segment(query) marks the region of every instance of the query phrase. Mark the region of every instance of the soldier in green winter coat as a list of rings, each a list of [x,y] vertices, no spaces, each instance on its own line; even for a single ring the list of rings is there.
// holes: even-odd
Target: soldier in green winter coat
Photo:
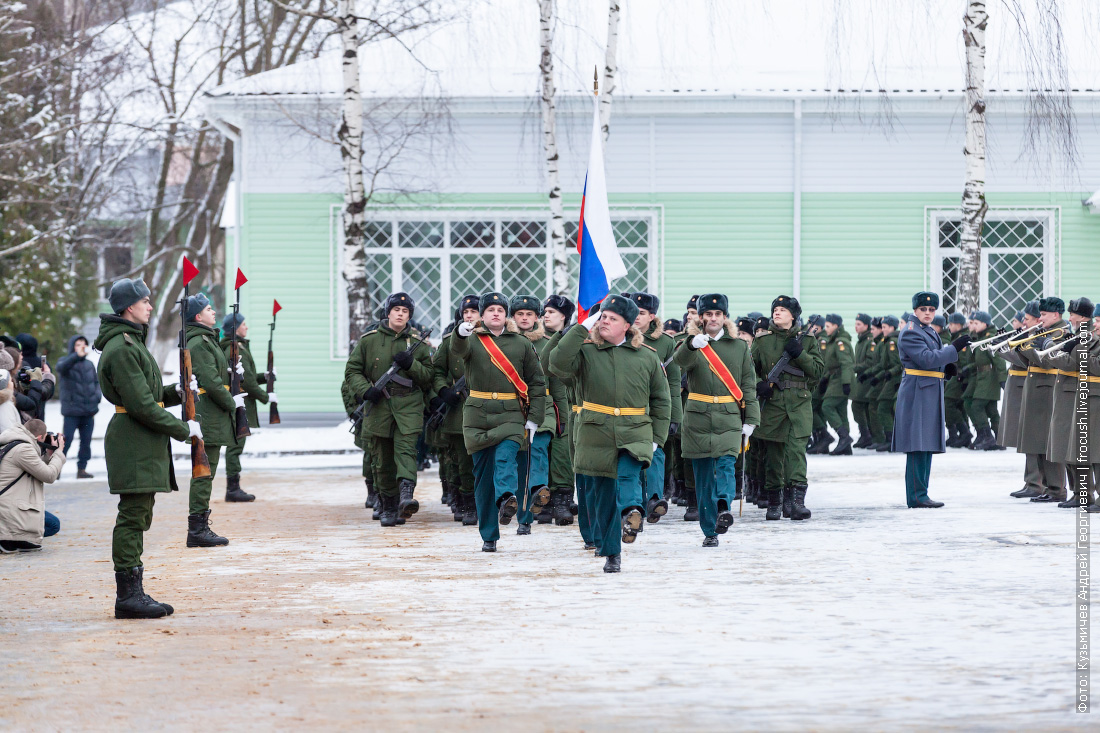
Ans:
[[[219,345],[216,325],[216,314],[207,297],[201,293],[188,298],[186,308],[187,322],[186,333],[187,345],[191,355],[192,370],[198,382],[200,396],[196,403],[196,416],[202,428],[211,470],[210,476],[191,479],[190,485],[187,547],[210,547],[227,545],[229,541],[212,530],[209,522],[212,485],[220,460],[222,447],[234,444],[234,415],[236,407],[244,405],[244,395],[230,396],[229,391],[229,371],[228,362]]]
[[[955,375],[944,380],[945,417],[948,434],[946,447],[970,447],[972,437],[965,408],[964,395],[968,374],[967,367],[972,359],[972,351],[968,345],[959,352],[959,359],[955,364]],[[947,320],[948,336],[944,338],[944,342],[951,342],[965,335],[969,336],[966,317],[959,313],[952,313]]]
[[[474,492],[475,488],[472,459],[464,444],[462,422],[467,388],[457,386],[464,374],[465,362],[453,354],[451,347],[457,337],[452,330],[441,342],[433,357],[433,388],[437,395],[432,401],[431,410],[435,411],[442,403],[448,406],[440,429],[445,443],[444,459],[449,465],[448,472],[453,484],[451,493],[455,518],[467,526],[476,525],[477,519]],[[469,294],[464,296],[459,306],[455,327],[461,322],[476,323],[479,317],[478,295]]]
[[[882,318],[882,339],[876,351],[876,365],[870,381],[874,396],[874,409],[884,437],[884,442],[872,445],[871,449],[880,452],[890,452],[894,423],[894,415],[898,390],[901,382],[902,366],[897,346],[899,320],[896,316],[888,315]]]
[[[868,356],[869,363],[867,369],[857,380],[865,385],[866,391],[865,395],[868,401],[868,409],[869,425],[872,437],[870,444],[866,446],[869,450],[874,449],[885,441],[885,437],[883,427],[879,420],[877,410],[877,403],[878,385],[870,384],[878,367],[878,361],[881,354],[884,337],[882,333],[882,317],[873,317],[871,324],[871,343]]]
[[[857,335],[852,369],[853,377],[850,394],[853,415],[860,432],[859,438],[852,446],[856,448],[866,448],[873,442],[870,420],[868,394],[869,386],[863,376],[869,374],[871,369],[873,338],[871,328],[871,316],[861,312],[856,318],[854,327]]]
[[[718,547],[718,535],[726,533],[734,521],[732,510],[736,489],[736,462],[742,447],[742,436],[748,438],[761,420],[756,393],[756,377],[749,344],[735,335],[735,328],[729,318],[727,297],[722,294],[704,294],[699,297],[699,307],[702,312],[701,327],[691,324],[686,342],[676,354],[675,361],[686,374],[689,392],[684,411],[681,441],[683,456],[691,460],[695,477],[701,529],[704,535],[703,547]],[[706,356],[711,352],[723,366],[717,368]]]
[[[822,411],[827,424],[836,431],[838,438],[837,446],[829,453],[833,455],[851,455],[854,442],[849,432],[848,403],[854,381],[854,357],[850,334],[844,329],[842,316],[834,313],[825,317],[823,360],[825,371],[819,385],[819,390],[823,395]]]
[[[123,279],[113,284],[108,298],[113,314],[103,314],[95,348],[102,353],[98,365],[98,378],[103,395],[116,408],[103,438],[110,493],[118,495],[118,512],[112,538],[112,554],[116,583],[115,618],[158,618],[173,613],[173,607],[153,600],[143,591],[143,534],[151,528],[155,494],[177,490],[172,464],[169,438],[184,441],[193,436],[202,437],[201,427],[196,421],[184,422],[163,408],[181,403],[180,390],[163,386],[160,368],[146,347],[148,323],[153,310],[149,297],[150,291],[143,281]]]
[[[575,427],[577,431],[575,469],[588,478],[597,529],[597,555],[606,557],[604,571],[611,573],[621,571],[621,542],[633,542],[642,523],[642,473],[651,461],[655,450],[667,441],[671,410],[667,378],[655,351],[644,344],[644,337],[633,325],[639,313],[636,305],[627,298],[611,294],[602,303],[599,315],[591,315],[564,335],[550,356],[551,370],[561,377],[574,379],[581,408]]]
[[[684,521],[699,521],[699,515],[695,479],[691,461],[683,457],[681,452],[682,441],[678,430],[672,436],[673,441],[672,448],[676,489],[675,504],[685,507]],[[688,338],[687,330],[692,324],[699,325],[700,319],[697,307],[699,295],[693,295],[688,303],[682,325],[682,331],[673,339],[677,347]],[[687,390],[682,386],[678,390],[674,388],[671,394],[672,399],[679,399],[681,404],[681,412],[686,404]]]
[[[371,411],[363,422],[362,430],[368,441],[375,471],[374,482],[381,501],[380,523],[384,527],[398,526],[398,519],[408,519],[419,510],[419,503],[414,497],[417,473],[417,442],[424,425],[425,392],[431,389],[433,376],[430,351],[422,346],[414,351],[409,350],[423,335],[410,325],[416,304],[406,292],[390,294],[383,305],[385,316],[376,327],[367,331],[355,346],[345,368],[345,377],[357,404],[372,403]],[[376,388],[375,384],[393,365],[399,368],[385,389]]]
[[[232,347],[231,335],[236,325],[238,352],[243,373],[241,377],[241,389],[244,395],[248,424],[250,428],[260,428],[257,403],[277,402],[277,393],[268,394],[260,384],[255,363],[250,351],[248,337],[249,327],[243,314],[228,313],[223,320],[221,345],[225,358],[229,361]],[[226,479],[227,483],[226,502],[249,502],[254,500],[255,496],[240,489],[241,457],[244,450],[246,438],[241,436],[228,445],[226,451]]]
[[[670,396],[678,395],[681,388],[681,367],[672,357],[677,343],[663,332],[658,312],[660,301],[655,295],[647,293],[633,293],[630,298],[638,308],[638,315],[633,325],[643,335],[644,343],[654,350],[665,370]],[[663,497],[665,478],[665,463],[671,448],[671,441],[678,432],[683,419],[683,403],[677,399],[671,399],[669,439],[654,451],[653,459],[643,475],[646,520],[650,523],[655,523],[668,512],[668,503]]]
[[[975,427],[977,436],[972,446],[974,450],[999,450],[996,439],[1000,416],[999,407],[1001,391],[1007,380],[1007,363],[992,351],[970,347],[966,349],[970,357],[968,361],[969,376],[963,396],[966,413]],[[978,310],[971,314],[968,327],[973,342],[981,341],[991,335],[992,320],[989,312]]]
[[[772,319],[768,333],[757,337],[753,346],[752,354],[758,380],[757,395],[761,403],[760,427],[754,431],[756,447],[764,446],[765,486],[768,502],[766,520],[779,520],[785,511],[793,521],[807,519],[812,515],[804,503],[808,487],[806,469],[806,442],[812,430],[811,387],[820,377],[824,369],[816,338],[800,334],[795,321],[802,310],[796,298],[780,295],[772,303]],[[773,382],[768,381],[769,374],[785,353],[790,359],[786,372]]]
[[[528,495],[521,484],[517,457],[521,447],[526,451],[545,417],[547,398],[546,382],[534,347],[508,316],[509,301],[502,293],[490,292],[479,297],[480,320],[477,324],[461,323],[452,334],[457,337],[450,346],[453,357],[463,360],[469,393],[463,411],[464,445],[473,458],[477,517],[484,552],[495,552],[501,524],[507,525],[520,509],[520,497],[533,512],[549,504],[550,492],[545,486]]]
[[[573,523],[573,499],[575,476],[572,461],[572,425],[573,419],[571,389],[565,382],[551,372],[549,368],[549,357],[551,350],[567,327],[575,311],[575,305],[566,297],[554,294],[547,297],[543,305],[543,326],[549,341],[540,354],[540,364],[546,377],[562,429],[560,434],[555,433],[551,438],[549,461],[549,474],[551,494],[551,511],[556,525],[563,526]]]
[[[808,454],[828,453],[833,440],[832,436],[829,432],[823,410],[824,398],[824,390],[820,383],[813,385],[811,403],[813,419],[811,436],[807,450]],[[804,319],[810,335],[818,339],[819,351],[823,353],[826,346],[826,338],[823,333],[825,322],[824,317],[818,314],[813,314]]]

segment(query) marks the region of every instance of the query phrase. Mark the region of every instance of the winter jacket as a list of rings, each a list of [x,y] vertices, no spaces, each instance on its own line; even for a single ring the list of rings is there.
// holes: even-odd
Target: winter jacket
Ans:
[[[268,398],[265,387],[260,384],[255,363],[250,351],[249,339],[237,337],[239,355],[245,372],[241,380],[241,391],[245,396],[245,402],[248,424],[250,428],[260,428],[258,414],[257,402],[267,404]],[[223,335],[220,342],[221,347],[227,361],[229,360],[232,344],[232,336]]]
[[[85,356],[78,355],[75,351],[75,344],[78,339],[87,339],[81,335],[74,335],[68,341],[68,354],[57,361],[56,372],[60,379],[61,398],[61,412],[63,416],[78,417],[94,416],[98,411],[102,395],[99,384],[95,365]]]
[[[13,442],[19,443],[9,450],[0,463],[0,491],[12,484],[0,497],[0,540],[11,541],[24,541],[40,545],[43,537],[45,512],[44,483],[53,483],[59,476],[65,461],[63,451],[55,450],[48,463],[44,461],[34,436],[24,426],[20,425],[0,432],[0,447]]]
[[[191,354],[192,372],[200,386],[200,396],[196,403],[196,418],[200,424],[205,444],[211,446],[227,446],[235,443],[235,403],[228,390],[229,384],[228,362],[218,343],[218,333],[212,329],[195,321],[186,326],[187,344]]]
[[[0,392],[0,433],[8,429],[22,424],[21,417],[15,405],[15,401],[14,384],[9,384],[8,388]]]
[[[427,348],[421,347],[414,352],[412,364],[408,370],[397,370],[396,375],[412,381],[412,387],[391,382],[386,391],[392,396],[383,399],[373,406],[362,427],[363,437],[392,437],[395,430],[405,435],[421,433],[424,421],[424,411],[427,401],[425,394],[432,386],[432,371],[431,356]],[[361,404],[368,389],[389,370],[397,353],[405,351],[423,335],[419,330],[408,324],[399,335],[390,329],[386,320],[377,326],[366,331],[352,351],[345,368],[345,380],[356,405]]]
[[[31,369],[31,380],[29,384],[17,383],[15,395],[15,404],[24,421],[31,419],[45,419],[45,403],[54,395],[56,378],[53,374],[42,374],[39,368]]]

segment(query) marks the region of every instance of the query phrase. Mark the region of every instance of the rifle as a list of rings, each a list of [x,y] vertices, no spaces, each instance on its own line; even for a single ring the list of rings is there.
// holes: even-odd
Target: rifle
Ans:
[[[362,423],[369,415],[374,405],[370,400],[363,400],[358,406],[352,415],[352,424],[350,433],[357,434]],[[391,364],[390,368],[374,383],[374,387],[385,392],[386,388],[396,375],[400,368],[395,364]],[[406,353],[414,353],[418,347],[428,340],[431,334],[431,328],[424,333],[422,337],[406,349]]]
[[[189,295],[189,282],[198,274],[198,270],[184,256],[183,278],[184,288],[182,297],[180,301],[181,327],[179,334],[180,376],[180,385],[182,393],[182,413],[185,421],[194,421],[196,416],[195,395],[191,390],[192,369],[190,352],[187,347],[186,334],[187,319],[186,314],[186,305]],[[192,478],[202,478],[211,476],[211,469],[202,438],[191,437],[191,448]]]
[[[241,377],[238,373],[236,368],[240,360],[237,332],[237,328],[234,328],[231,335],[230,364],[230,395],[234,397],[242,393],[241,384]],[[237,441],[251,435],[249,427],[246,407],[242,406],[235,409],[235,429],[234,436]],[[236,290],[236,300],[233,307],[234,316],[239,315],[240,297],[240,287],[243,283],[244,276],[238,268]],[[232,323],[237,324],[236,317]]]
[[[790,357],[784,350],[784,352],[768,374],[765,381],[774,387],[778,382],[783,373],[789,373],[795,376],[805,376],[803,371],[789,365]],[[809,331],[812,326],[807,324],[799,333],[797,338],[801,341],[802,338],[809,335]],[[766,400],[761,400],[760,409],[762,410]]]
[[[273,319],[270,325],[270,331],[267,358],[266,379],[266,393],[270,396],[274,391],[274,383],[276,379],[274,372],[273,337],[275,328],[275,321],[277,313],[281,308],[276,299],[273,308]],[[278,412],[277,403],[271,402],[269,408],[269,424],[280,424],[281,420]]]
[[[427,426],[429,430],[434,430],[438,428],[449,412],[451,405],[445,402],[432,412],[427,422]],[[466,377],[464,375],[455,382],[453,388],[455,392],[462,392],[466,386]]]

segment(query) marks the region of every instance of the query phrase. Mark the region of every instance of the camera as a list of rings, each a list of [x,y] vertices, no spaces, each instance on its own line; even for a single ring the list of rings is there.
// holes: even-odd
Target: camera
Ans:
[[[17,376],[17,380],[19,383],[28,385],[31,383],[32,379],[31,371],[29,367],[24,366],[19,369]]]
[[[59,445],[58,436],[56,433],[48,432],[44,435],[44,439],[37,442],[42,450],[52,450],[57,449]]]

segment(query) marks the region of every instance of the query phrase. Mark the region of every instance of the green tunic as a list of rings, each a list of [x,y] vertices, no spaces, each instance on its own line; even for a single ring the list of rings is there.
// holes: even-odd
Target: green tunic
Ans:
[[[806,376],[783,375],[780,381],[789,381],[792,386],[786,389],[775,388],[773,396],[767,400],[761,412],[759,428],[754,431],[754,439],[784,443],[791,440],[808,438],[812,431],[811,387],[820,378],[824,368],[817,340],[814,336],[801,336],[802,353],[790,362],[791,366],[802,370]],[[772,322],[768,332],[756,338],[752,348],[752,356],[758,380],[766,379],[770,371],[783,355],[786,341],[798,336],[799,330],[795,328],[781,330]]]
[[[850,399],[854,402],[865,402],[869,401],[870,384],[867,380],[860,382],[857,378],[873,371],[873,365],[874,343],[871,337],[870,328],[857,336],[853,365],[853,375],[857,379],[853,379]]]
[[[452,387],[464,374],[465,364],[463,360],[454,356],[451,350],[451,344],[459,337],[452,331],[445,336],[433,355],[432,361],[433,379],[433,390],[438,394],[443,388]],[[448,409],[441,426],[441,432],[445,435],[462,435],[462,413],[466,397],[464,390],[459,396],[459,402]]]
[[[962,396],[967,399],[996,401],[1000,399],[1001,384],[1007,380],[1007,364],[1005,360],[1000,358],[992,351],[980,349],[976,350],[969,346],[964,350],[967,356],[965,365],[969,368],[966,388]],[[973,341],[979,341],[989,336],[988,329],[972,335]]]
[[[245,402],[249,427],[254,428],[260,427],[258,416],[257,402],[264,404],[268,404],[268,398],[265,386],[260,385],[254,360],[250,352],[248,339],[238,337],[237,341],[239,353],[245,371],[241,379],[241,391],[246,395]],[[231,349],[231,337],[223,335],[220,344],[228,364]]]
[[[214,329],[197,323],[188,323],[186,330],[187,345],[191,353],[192,370],[202,391],[196,403],[196,416],[201,426],[204,442],[209,446],[226,446],[234,443],[235,422],[234,418],[235,404],[227,389],[229,380],[228,362],[218,343],[218,334]]]
[[[832,336],[825,336],[822,340],[824,347],[822,355],[824,367],[824,377],[829,380],[824,394],[824,398],[844,398],[843,385],[852,385],[854,380],[854,358],[850,336],[847,331],[839,327]]]
[[[412,381],[413,387],[404,387],[392,382],[388,388],[391,398],[381,400],[371,408],[371,412],[363,422],[362,433],[364,438],[369,436],[391,438],[395,432],[407,435],[420,433],[424,423],[425,391],[430,389],[433,376],[429,349],[423,344],[414,352],[414,360],[409,370],[398,370],[396,374]],[[383,321],[360,338],[346,364],[345,378],[356,405],[361,404],[368,389],[392,366],[396,354],[406,350],[422,336],[419,331],[407,325],[399,335],[390,329],[387,322]]]
[[[898,333],[896,332],[884,338],[876,350],[876,369],[873,376],[880,381],[875,387],[877,392],[873,393],[878,401],[888,401],[896,399],[902,373],[902,366],[899,353],[897,349]]]

